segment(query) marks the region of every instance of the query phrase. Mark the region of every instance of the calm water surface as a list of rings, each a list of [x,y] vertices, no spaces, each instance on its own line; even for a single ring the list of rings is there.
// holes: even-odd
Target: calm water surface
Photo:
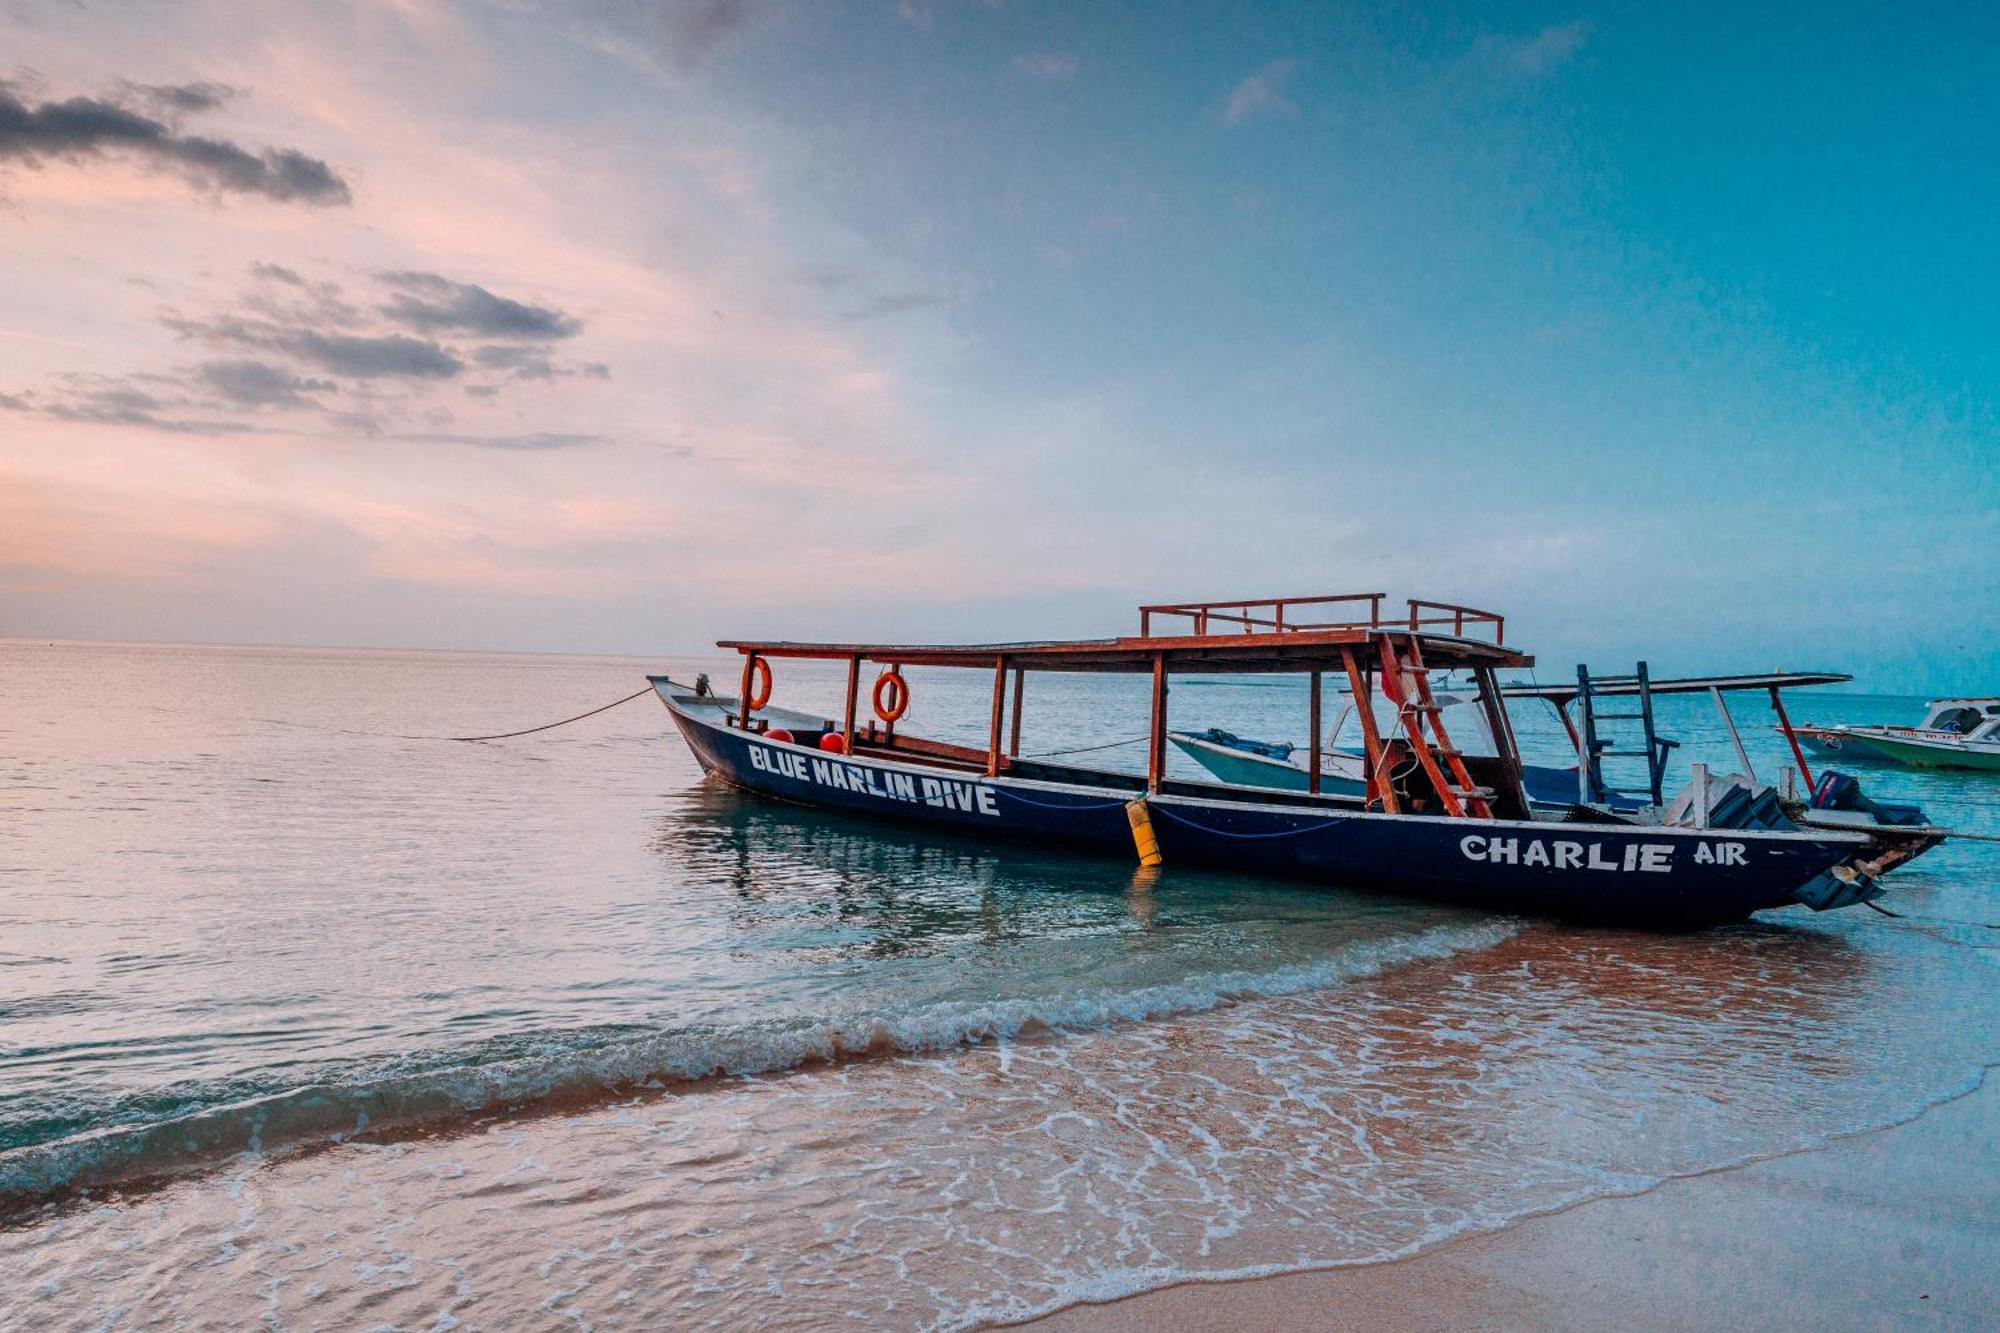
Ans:
[[[728,670],[727,663],[0,642],[0,1196],[0,1308],[25,1323],[524,1323],[963,1324],[1182,1277],[1379,1258],[1542,1208],[1899,1119],[1970,1086],[1998,1051],[1996,847],[1955,843],[1892,878],[1901,918],[1789,911],[1699,937],[1580,931],[1373,896],[1171,868],[1148,889],[1127,865],[858,824],[751,800],[705,781],[652,699],[540,737],[472,745],[427,738],[528,726],[630,693],[646,670]],[[1031,681],[1027,750],[1118,741],[1145,716],[1137,682]],[[1305,700],[1296,685],[1188,681],[1175,687],[1175,722],[1299,740]],[[1973,776],[1856,769],[1876,794],[1923,802],[1939,822],[2000,834],[2000,782]],[[970,741],[983,731],[985,681],[920,674],[910,727]],[[1691,757],[1736,766],[1706,703],[1667,701],[1661,725]],[[1801,692],[1795,717],[1913,721],[1922,701]],[[832,709],[837,673],[781,670],[779,701]],[[1763,777],[1785,761],[1763,711],[1740,712]],[[1560,733],[1524,708],[1523,744],[1553,763]],[[1131,745],[1099,757],[1131,768]]]

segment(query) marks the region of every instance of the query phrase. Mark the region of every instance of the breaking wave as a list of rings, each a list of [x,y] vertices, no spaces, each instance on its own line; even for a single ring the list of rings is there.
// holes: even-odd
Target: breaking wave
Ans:
[[[410,1071],[373,1066],[354,1075],[248,1095],[187,1091],[172,1101],[185,1111],[137,1124],[117,1123],[0,1153],[0,1216],[98,1186],[151,1183],[239,1153],[267,1154],[293,1151],[367,1135],[391,1138],[441,1131],[476,1115],[564,1110],[731,1076],[749,1076],[864,1059],[943,1051],[1045,1033],[1080,1031],[1201,1012],[1236,1001],[1328,989],[1406,964],[1494,947],[1518,931],[1515,922],[1491,920],[1351,944],[1331,958],[1261,971],[1215,972],[1123,991],[1097,990],[1059,996],[934,1004],[902,1014],[861,1013],[818,1021],[775,1020],[730,1027],[705,1026],[643,1032],[598,1028],[544,1034],[498,1058],[470,1058],[445,1068]]]

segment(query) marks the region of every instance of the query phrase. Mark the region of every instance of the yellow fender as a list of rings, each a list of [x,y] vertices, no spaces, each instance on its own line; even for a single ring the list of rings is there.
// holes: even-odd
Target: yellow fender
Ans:
[[[1131,829],[1140,867],[1158,867],[1163,860],[1151,821],[1147,802],[1141,798],[1127,803],[1125,809]]]

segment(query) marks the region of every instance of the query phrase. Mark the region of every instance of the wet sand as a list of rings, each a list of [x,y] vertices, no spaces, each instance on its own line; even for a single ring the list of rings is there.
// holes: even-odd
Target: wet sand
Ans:
[[[1436,1248],[1402,1261],[1230,1282],[1190,1283],[1102,1304],[1074,1306],[1031,1324],[1036,1330],[1153,1333],[1226,1327],[1242,1333],[1310,1327],[1410,1330],[1531,1327],[1541,1329],[1776,1327],[1852,1328],[1989,1327],[2000,1298],[2000,1080],[1990,1072],[1979,1092],[1931,1109],[1911,1122],[1759,1163],[1668,1182],[1642,1195],[1600,1200]]]

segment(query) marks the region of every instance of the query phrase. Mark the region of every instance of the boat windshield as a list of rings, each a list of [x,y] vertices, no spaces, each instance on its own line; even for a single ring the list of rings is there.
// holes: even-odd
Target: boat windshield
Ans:
[[[1978,728],[1984,719],[1979,708],[1973,705],[1949,703],[1937,706],[1920,729],[1957,734],[1967,734]]]

